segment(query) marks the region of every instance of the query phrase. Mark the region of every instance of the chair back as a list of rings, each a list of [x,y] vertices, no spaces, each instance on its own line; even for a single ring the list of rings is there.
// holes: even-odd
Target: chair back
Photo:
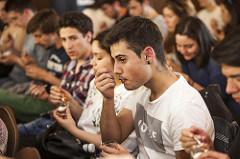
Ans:
[[[221,91],[219,85],[215,84],[213,84],[208,86],[204,89],[199,92],[202,96],[207,106],[212,118],[214,123],[215,133],[214,146],[216,151],[222,152],[227,154],[234,140],[237,135],[239,128],[237,122],[233,120],[233,117],[230,111],[223,101],[220,95]]]
[[[15,154],[18,148],[19,135],[15,118],[13,112],[11,108],[7,106],[0,106],[0,116],[2,120],[5,124],[8,130],[8,138],[6,154],[5,155],[9,157],[13,157]]]

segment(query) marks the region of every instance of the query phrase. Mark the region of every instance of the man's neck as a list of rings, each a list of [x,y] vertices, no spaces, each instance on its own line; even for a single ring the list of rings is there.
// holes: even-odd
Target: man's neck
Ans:
[[[90,55],[91,54],[91,50],[90,45],[88,49],[81,58],[77,60],[77,63],[75,72],[78,72],[80,67],[86,60]]]
[[[174,83],[178,80],[178,76],[168,68],[164,68],[163,70],[159,71],[160,70],[153,71],[153,75],[151,79],[144,85],[152,90],[151,91],[150,101],[152,101],[158,98]]]
[[[55,47],[56,49],[60,49],[62,47],[62,43],[59,37],[58,36],[56,40]]]

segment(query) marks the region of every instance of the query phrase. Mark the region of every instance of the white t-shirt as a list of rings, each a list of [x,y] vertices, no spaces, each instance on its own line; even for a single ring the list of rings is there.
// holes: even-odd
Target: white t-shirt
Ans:
[[[211,20],[214,19],[217,21],[219,29],[222,29],[224,25],[224,24],[221,18],[221,10],[219,6],[217,6],[214,10],[210,12],[205,9],[200,10],[197,15],[197,17],[203,21],[209,30],[212,35],[214,35],[214,31],[211,26]]]
[[[163,16],[160,14],[158,14],[158,15],[151,19],[153,23],[154,22],[156,24],[161,32],[162,35],[165,40],[168,32],[168,28]]]
[[[90,85],[86,101],[85,102],[84,110],[77,124],[77,126],[87,132],[95,134],[100,134],[100,122],[102,107],[103,101],[103,97],[101,93],[99,92],[94,84],[95,79],[93,79],[90,83]],[[114,99],[115,109],[116,114],[117,114],[122,110],[123,106],[121,103],[125,98],[130,97],[134,94],[134,91],[130,91],[126,90],[123,84],[122,84],[113,90],[115,95]],[[126,148],[127,148],[130,153],[135,153],[135,152],[137,145],[136,138],[136,134],[133,132],[126,140],[122,145]]]
[[[151,158],[152,159],[158,158],[165,159],[175,159],[175,151],[179,151],[183,149],[179,140],[181,133],[181,129],[188,128],[193,125],[203,129],[208,132],[210,136],[214,139],[214,129],[213,122],[210,115],[207,107],[204,101],[199,93],[187,83],[185,79],[181,75],[180,78],[165,91],[160,97],[153,101],[148,100],[150,99],[151,90],[145,90],[140,96],[136,95],[137,103],[130,100],[126,100],[125,108],[132,111],[134,120],[135,128],[139,149],[139,153],[138,158],[145,159]]]

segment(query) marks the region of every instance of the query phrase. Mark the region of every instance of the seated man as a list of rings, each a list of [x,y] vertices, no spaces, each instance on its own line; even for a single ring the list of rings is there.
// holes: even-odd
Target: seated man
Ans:
[[[34,34],[34,43],[43,47],[50,50],[50,56],[47,62],[47,70],[44,69],[34,64],[27,64],[25,67],[26,71],[26,75],[34,79],[34,82],[42,85],[47,86],[48,94],[51,85],[60,85],[60,78],[62,74],[65,63],[70,60],[62,45],[61,40],[58,35],[58,26],[59,18],[55,11],[51,9],[42,10],[35,14],[28,24],[27,29],[28,34]],[[0,90],[1,97],[0,99],[0,103],[4,105],[9,105],[13,110],[17,119],[24,122],[33,120],[40,116],[38,115],[51,109],[51,108],[47,103],[42,101],[47,101],[47,96],[42,95],[45,89],[40,86],[31,84],[30,87],[30,93],[33,98],[29,97],[25,97],[21,95]],[[43,100],[41,101],[35,99],[37,99]]]
[[[17,49],[13,46],[14,40],[9,40],[10,44],[6,44],[10,46],[11,54],[7,55],[1,55],[0,62],[5,64],[14,65],[13,70],[10,72],[9,77],[0,80],[0,88],[11,91],[15,93],[19,93],[24,94],[28,89],[30,80],[25,74],[25,64],[35,64],[45,69],[47,60],[49,56],[49,52],[40,46],[34,44],[34,40],[32,34],[25,34],[24,41],[22,51],[19,53]],[[34,15],[36,10],[30,0],[12,0],[6,2],[5,8],[7,15],[9,19],[10,25],[14,25],[22,28],[26,31],[27,26],[29,21]],[[27,82],[27,84],[23,83]]]
[[[57,106],[59,105],[59,100],[64,96],[63,89],[69,92],[74,100],[80,105],[83,106],[86,98],[89,87],[90,82],[94,77],[94,72],[90,63],[92,56],[91,49],[92,33],[93,27],[91,19],[82,13],[74,11],[64,13],[60,18],[59,23],[59,34],[62,41],[63,46],[71,60],[67,63],[64,69],[62,74],[60,86],[52,86],[49,95],[45,90],[41,96],[46,96],[47,101],[49,101],[52,105]],[[43,115],[39,118],[31,122],[24,124],[18,125],[20,135],[23,134],[38,134],[45,130],[46,126],[52,124],[51,112]]]
[[[212,120],[207,107],[199,92],[192,88],[182,76],[171,71],[171,69],[167,66],[164,54],[162,43],[163,38],[156,24],[146,18],[136,16],[125,19],[115,25],[105,38],[106,43],[110,46],[111,51],[111,55],[114,59],[114,73],[120,76],[121,81],[127,90],[133,90],[138,88],[143,85],[148,88],[141,93],[122,102],[125,107],[116,117],[114,106],[114,89],[115,84],[111,75],[107,69],[102,69],[97,71],[95,77],[95,82],[97,89],[104,95],[102,112],[100,120],[102,140],[105,141],[114,140],[120,143],[124,141],[134,129],[136,131],[139,150],[139,158],[149,158],[186,159],[190,157],[181,146],[179,139],[183,128],[187,128],[193,125],[197,125],[208,132],[214,138],[214,129]],[[103,151],[108,152],[109,148],[103,145]],[[137,99],[135,103],[131,98]]]

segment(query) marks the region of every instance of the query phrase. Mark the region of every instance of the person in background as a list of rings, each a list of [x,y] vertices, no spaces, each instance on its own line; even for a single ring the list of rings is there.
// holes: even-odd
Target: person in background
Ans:
[[[216,21],[217,25],[218,23],[218,28],[216,29],[222,29],[224,25],[223,20],[221,18],[221,9],[219,5],[218,7],[216,0],[198,0],[199,4],[203,9],[202,9],[197,13],[197,17],[203,21],[209,30],[212,35],[214,36],[214,30],[211,25],[212,21]]]
[[[103,11],[107,16],[116,20],[115,24],[116,24],[122,20],[130,16],[125,6],[124,2],[123,2],[120,0],[95,0],[96,4],[100,6]]]
[[[240,23],[240,1],[238,0],[221,0],[219,1],[220,5],[219,5],[221,9],[221,18],[225,25],[222,29],[219,26],[218,22],[214,20],[213,20],[211,25],[214,30],[214,34],[216,38],[220,41],[223,40],[225,36],[232,32],[239,27]]]
[[[5,5],[7,1],[8,0],[0,0],[0,20],[2,24],[1,31],[0,42],[0,46],[1,54],[5,54],[5,55],[10,53],[8,46],[4,43],[6,42],[7,43],[9,39],[9,37],[13,37],[14,39],[14,47],[19,51],[21,51],[24,39],[25,33],[24,29],[17,27],[13,25],[10,25],[8,21],[7,14],[5,11]],[[13,67],[12,65],[6,65],[2,63],[0,63],[0,79],[3,78],[8,77],[8,76],[11,71]]]
[[[0,103],[4,105],[9,105],[14,111],[16,118],[20,121],[26,122],[31,121],[39,117],[39,114],[46,112],[52,108],[47,102],[48,97],[45,91],[49,93],[51,85],[60,85],[61,80],[60,79],[63,72],[64,66],[66,62],[70,60],[63,47],[61,40],[58,35],[58,29],[59,17],[54,10],[50,9],[44,9],[35,14],[28,24],[27,29],[28,34],[34,34],[34,43],[43,47],[50,50],[50,54],[49,58],[47,62],[47,69],[44,69],[36,65],[30,64],[25,66],[26,74],[29,77],[33,78],[35,84],[31,84],[29,90],[28,89],[29,95],[24,96],[14,93],[7,92],[0,91],[1,96]]]
[[[176,26],[180,20],[188,15],[187,8],[188,6],[177,1],[169,0],[171,1],[167,1],[165,5],[163,6],[163,10],[162,10],[165,21],[168,27],[168,31],[166,40],[164,42],[164,48],[165,54],[167,61],[168,65],[172,67],[174,71],[179,72],[181,72],[181,68],[180,66],[181,64],[177,57],[175,49],[174,33]]]
[[[130,16],[143,16],[151,20],[158,26],[160,31],[161,31],[163,37],[165,40],[167,33],[167,26],[162,15],[158,13],[157,12],[157,11],[153,9],[153,8],[148,5],[148,7],[147,6],[144,1],[145,0],[127,0],[127,4]],[[148,15],[146,11],[146,9],[148,8]],[[151,14],[150,12],[149,10],[151,10]]]
[[[21,51],[19,51],[13,46],[14,41],[13,36],[12,38],[9,33],[9,39],[5,45],[8,45],[11,52],[11,54],[6,55],[2,55],[0,61],[5,64],[14,65],[14,69],[10,72],[9,76],[0,80],[0,88],[17,93],[22,94],[26,93],[30,84],[31,79],[26,76],[25,71],[25,66],[29,64],[35,64],[42,68],[46,67],[47,60],[49,56],[49,52],[42,47],[34,44],[34,37],[30,34],[26,34],[24,37],[24,41],[23,46]],[[27,25],[30,20],[34,15],[36,10],[30,0],[11,0],[6,2],[5,9],[7,13],[10,25],[17,26],[23,28],[26,32]]]
[[[218,84],[221,89],[221,96],[224,101],[229,108],[229,109],[233,109],[240,114],[240,109],[237,104],[232,98],[232,97],[226,94],[225,90],[227,82],[221,71],[221,67],[211,58],[211,52],[214,47],[214,40],[212,36],[208,30],[205,24],[199,19],[195,17],[184,17],[178,24],[175,31],[175,45],[178,58],[181,62],[182,72],[189,84],[199,91],[206,87],[210,84]]]
[[[7,128],[5,124],[0,117],[0,156],[4,155],[7,149],[8,136],[8,132]]]
[[[50,93],[49,95],[45,90],[43,95],[47,96],[47,100],[52,106],[57,107],[59,106],[59,102],[64,96],[63,92],[68,91],[76,102],[77,103],[82,106],[84,105],[87,94],[91,80],[94,78],[94,72],[90,64],[91,58],[92,60],[91,45],[93,28],[91,19],[82,13],[77,11],[71,11],[65,13],[60,17],[59,24],[59,35],[61,39],[64,48],[71,60],[67,62],[64,68],[61,79],[60,85],[51,86]],[[28,137],[28,135],[32,134],[36,135],[42,132],[46,129],[47,125],[52,125],[53,121],[52,112],[47,113],[43,114],[38,118],[28,123],[18,125],[18,129],[20,134],[25,134],[25,137]],[[24,145],[26,141],[24,140],[25,138],[20,136],[20,145]]]

